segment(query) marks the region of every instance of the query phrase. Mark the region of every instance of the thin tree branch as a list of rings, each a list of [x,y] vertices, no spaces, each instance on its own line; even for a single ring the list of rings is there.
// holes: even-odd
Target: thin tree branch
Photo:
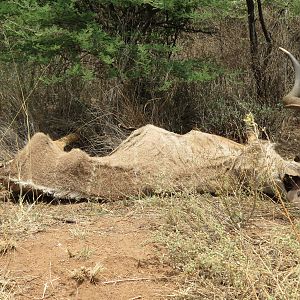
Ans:
[[[261,0],[257,0],[257,5],[258,9],[259,19],[264,36],[267,42],[267,43],[271,44],[272,41],[271,36],[266,27],[266,25],[264,19],[262,7]]]

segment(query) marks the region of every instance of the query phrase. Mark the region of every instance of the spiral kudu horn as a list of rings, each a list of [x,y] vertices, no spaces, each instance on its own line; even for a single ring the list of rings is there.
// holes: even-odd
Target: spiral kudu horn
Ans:
[[[300,109],[300,64],[299,62],[290,52],[283,48],[279,47],[280,50],[287,54],[291,61],[292,61],[295,72],[295,81],[294,85],[292,89],[287,95],[283,97],[283,102],[285,107],[289,108]]]

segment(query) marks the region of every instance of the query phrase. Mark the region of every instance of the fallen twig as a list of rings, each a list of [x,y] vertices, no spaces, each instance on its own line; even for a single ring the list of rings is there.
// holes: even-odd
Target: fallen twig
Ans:
[[[101,282],[101,284],[114,284],[126,282],[141,281],[149,281],[153,280],[162,279],[162,278],[126,278],[122,279],[119,279],[108,281]],[[162,277],[165,278],[167,277]]]
[[[54,220],[56,220],[66,223],[72,224],[77,223],[77,221],[72,219],[66,218],[57,217],[53,217]]]

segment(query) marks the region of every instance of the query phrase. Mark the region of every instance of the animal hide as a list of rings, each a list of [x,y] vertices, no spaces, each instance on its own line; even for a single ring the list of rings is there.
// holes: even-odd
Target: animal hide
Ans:
[[[0,169],[0,180],[14,191],[24,191],[32,190],[58,198],[75,199],[99,199],[114,200],[151,193],[170,192],[186,189],[200,192],[219,193],[233,191],[242,185],[265,191],[272,194],[280,193],[284,195],[288,192],[284,186],[285,175],[300,176],[300,166],[297,162],[283,160],[275,151],[271,143],[255,140],[248,144],[243,145],[219,136],[194,130],[184,135],[179,135],[151,125],[147,125],[135,131],[110,154],[103,157],[92,157],[78,149],[73,149],[69,152],[65,152],[59,143],[50,139],[47,135],[40,133],[35,134],[28,143],[16,156],[12,161]]]

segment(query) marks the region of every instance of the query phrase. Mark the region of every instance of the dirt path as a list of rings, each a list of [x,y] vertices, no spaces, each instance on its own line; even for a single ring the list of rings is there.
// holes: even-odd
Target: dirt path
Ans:
[[[37,230],[20,239],[17,243],[16,249],[5,254],[0,259],[0,267],[14,282],[15,299],[143,299],[166,299],[170,295],[174,294],[175,286],[171,279],[171,269],[160,262],[158,255],[162,255],[152,241],[153,235],[158,219],[157,215],[149,213],[134,213],[129,210],[123,210],[115,215],[110,213],[90,218],[84,217],[84,205],[67,205],[61,207],[64,217],[57,217],[54,210],[50,217],[57,221],[50,226]],[[81,217],[75,219],[74,208],[78,211],[82,210]],[[66,214],[72,209],[72,214]]]

